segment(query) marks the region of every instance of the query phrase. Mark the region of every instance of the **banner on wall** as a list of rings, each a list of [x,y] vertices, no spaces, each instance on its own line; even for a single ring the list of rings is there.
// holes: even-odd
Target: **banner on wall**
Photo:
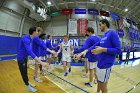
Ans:
[[[68,15],[72,14],[73,10],[71,9],[62,9],[62,10],[61,14],[64,15]]]
[[[59,9],[58,11],[54,11],[50,12],[50,16],[60,16],[61,15],[61,11]]]
[[[86,32],[88,21],[87,19],[79,19],[78,22],[78,35],[82,35],[83,33],[83,35],[87,33]]]
[[[100,13],[101,17],[102,16],[110,17],[110,15],[108,11],[105,11],[101,10]]]
[[[79,8],[75,9],[75,14],[86,14],[86,9],[84,8]]]
[[[69,19],[68,29],[68,33],[71,34],[77,34],[77,20],[75,19]]]
[[[112,18],[116,20],[120,20],[119,15],[117,13],[111,12],[110,14]]]
[[[118,24],[119,27],[117,28],[124,30],[124,26],[125,28],[124,23],[124,19],[122,17],[118,22],[117,20]]]
[[[120,36],[124,36],[124,31],[122,29],[118,29],[118,35]]]
[[[88,14],[95,15],[99,15],[99,14],[98,10],[94,9],[88,9]]]

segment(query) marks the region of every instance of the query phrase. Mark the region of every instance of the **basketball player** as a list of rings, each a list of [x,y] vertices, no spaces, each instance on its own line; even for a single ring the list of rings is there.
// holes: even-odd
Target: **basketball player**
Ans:
[[[46,62],[46,49],[45,49],[41,47],[39,48],[40,56],[40,60],[44,62]],[[43,33],[39,35],[39,37],[45,44],[46,42],[46,35],[47,34]],[[40,75],[44,75],[42,67],[42,65],[39,65],[40,69]]]
[[[96,69],[97,60],[97,56],[92,54],[93,53],[89,52],[86,54],[88,60],[87,61],[87,67],[89,71],[89,82],[84,84],[87,86],[93,87],[92,86],[93,76],[95,76],[95,78],[94,82],[96,83],[97,82]],[[95,36],[94,31],[95,30],[91,27],[88,27],[87,29],[87,33],[89,36],[86,40],[82,48],[81,47],[78,51],[74,51],[74,53],[79,53],[89,48],[100,40],[99,37]]]
[[[87,53],[84,58],[84,62],[85,74],[81,77],[86,78],[88,77],[88,71],[87,62],[88,58],[87,60]],[[85,35],[86,39],[90,36],[88,34]]]
[[[28,76],[27,73],[27,63],[28,55],[30,55],[34,60],[38,62],[43,66],[48,66],[48,65],[40,60],[33,52],[30,45],[32,41],[32,39],[33,37],[38,35],[37,27],[31,27],[29,30],[29,34],[24,36],[21,38],[18,50],[17,59],[19,68],[22,78],[24,82],[27,87],[27,90],[32,92],[36,92],[38,90],[34,88],[36,86],[30,83],[29,82]]]
[[[109,29],[110,25],[108,21],[109,20],[104,19],[102,20],[101,20],[99,25],[102,32],[106,32],[105,33],[102,37],[100,41],[101,42],[99,42],[95,44],[91,47],[81,53],[79,56],[84,55],[89,51],[93,50],[92,51],[93,54],[98,54],[98,58],[97,71],[97,77],[98,79],[97,92],[95,93],[99,93],[101,89],[102,93],[107,93],[108,89],[107,90],[107,86],[109,79],[110,75],[113,64],[114,64],[116,55],[119,55],[117,54],[121,53],[121,47],[119,38],[117,34],[114,30],[111,30]]]
[[[55,54],[55,51],[53,51],[46,47],[45,43],[38,37],[43,31],[43,29],[39,27],[37,27],[38,35],[38,36],[33,37],[32,44],[32,49],[35,54],[39,57],[40,57],[39,47],[40,49],[40,47],[44,49],[46,49],[46,51],[51,52],[49,53]],[[37,82],[42,82],[42,79],[41,81],[39,77],[38,79],[38,74],[37,76],[38,72],[40,63],[36,61],[35,62],[35,67],[34,76],[34,80]]]
[[[72,45],[68,40],[69,36],[68,38],[68,35],[64,35],[64,41],[60,44],[60,48],[58,52],[57,51],[57,56],[61,51],[62,49],[62,59],[64,70],[65,71],[64,76],[67,76],[69,71],[70,73],[71,71],[71,63],[70,65],[71,61],[71,55],[73,51],[73,46]],[[68,71],[67,69],[68,66]]]
[[[51,40],[51,36],[49,35],[47,35],[46,46],[48,49],[52,50]],[[46,59],[48,63],[52,62],[53,58],[52,60],[52,54],[50,52],[46,51]]]

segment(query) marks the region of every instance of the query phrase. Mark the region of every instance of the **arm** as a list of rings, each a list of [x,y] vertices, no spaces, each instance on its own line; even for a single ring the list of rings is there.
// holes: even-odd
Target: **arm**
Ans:
[[[92,53],[95,54],[99,54],[105,52],[109,54],[115,55],[121,53],[120,41],[118,35],[114,32],[112,32],[111,35],[110,41],[107,41],[111,43],[109,44],[112,44],[112,48],[106,48],[98,46],[94,47],[96,48],[92,50]]]
[[[107,53],[112,54],[120,54],[121,52],[121,48],[120,41],[118,35],[114,32],[113,31],[111,35],[111,39],[113,46],[113,48],[107,48]]]
[[[89,40],[87,39],[84,43],[82,47],[79,49],[74,51],[74,55],[75,54],[79,53],[87,49],[88,48]]]
[[[23,43],[28,54],[34,59],[36,56],[33,52],[30,45],[30,41],[26,39],[23,39]]]
[[[40,60],[32,51],[31,47],[30,46],[30,41],[26,39],[23,40],[23,41],[25,48],[27,52],[31,57],[42,65],[42,66],[47,67],[48,67],[48,65]]]
[[[89,51],[90,51],[95,48],[95,47],[100,45],[100,41],[98,41],[98,42],[94,44],[94,45],[87,49]]]
[[[57,54],[61,52],[62,48],[62,44],[61,42],[60,47],[57,53]]]
[[[44,42],[42,42],[44,41],[38,38],[40,37],[35,37],[34,40],[35,43],[39,46],[45,49],[47,48]]]
[[[83,55],[87,55],[85,54],[90,51],[96,47],[96,46],[100,44],[100,41],[94,44],[94,45],[89,48],[88,48],[82,52],[77,55],[77,59],[78,58]],[[87,44],[88,44],[88,43],[87,42]]]

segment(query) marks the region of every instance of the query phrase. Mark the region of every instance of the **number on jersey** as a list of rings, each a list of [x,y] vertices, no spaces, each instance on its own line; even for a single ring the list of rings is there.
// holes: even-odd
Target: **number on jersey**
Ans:
[[[64,49],[67,51],[67,48]]]

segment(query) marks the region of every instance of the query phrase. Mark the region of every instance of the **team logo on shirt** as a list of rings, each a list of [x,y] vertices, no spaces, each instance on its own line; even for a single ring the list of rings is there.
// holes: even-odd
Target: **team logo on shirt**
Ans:
[[[104,43],[105,40],[107,40],[107,37],[103,37],[100,42],[100,43]]]
[[[105,37],[101,38],[101,40],[106,40],[107,38],[108,37]]]

